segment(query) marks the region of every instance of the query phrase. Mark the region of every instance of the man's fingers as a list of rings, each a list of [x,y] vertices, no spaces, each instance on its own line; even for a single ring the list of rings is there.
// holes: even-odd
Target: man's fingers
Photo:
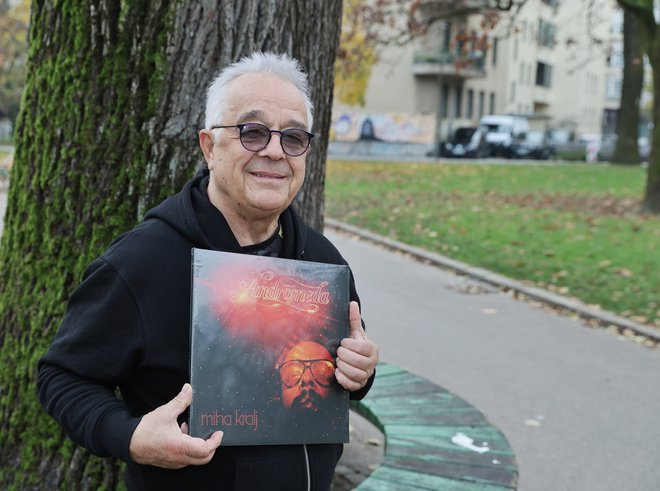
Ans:
[[[207,441],[208,443],[213,445],[215,449],[217,449],[221,443],[223,438],[224,433],[221,431],[217,431],[212,434],[212,435]]]
[[[376,344],[367,339],[360,339],[344,338],[341,342],[337,353],[342,352],[342,357],[347,358],[352,357],[356,358],[361,357],[372,357],[376,349]]]
[[[342,373],[348,378],[355,380],[360,380],[364,378],[369,376],[368,369],[368,364],[364,363],[356,364],[352,364],[338,358],[337,361],[337,370]]]
[[[207,441],[200,438],[184,437],[185,439],[183,450],[185,456],[191,459],[189,463],[192,464],[207,463],[213,456],[215,451],[220,444],[224,433],[217,431]]]
[[[361,379],[357,380],[347,375],[342,371],[338,369],[335,373],[336,378],[338,383],[347,390],[352,391],[357,390],[363,387],[367,379]]]
[[[361,323],[361,319],[359,305],[356,301],[351,301],[349,304],[349,327],[350,325],[349,337],[355,339],[363,339],[367,337]]]

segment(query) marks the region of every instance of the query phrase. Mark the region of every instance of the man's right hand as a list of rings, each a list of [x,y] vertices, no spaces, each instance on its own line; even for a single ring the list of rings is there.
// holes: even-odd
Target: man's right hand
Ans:
[[[191,465],[203,465],[210,461],[221,442],[223,435],[221,431],[215,432],[209,439],[195,438],[188,435],[187,425],[178,426],[177,418],[192,402],[192,387],[186,383],[179,394],[166,404],[145,415],[136,428],[132,436],[129,447],[131,458],[137,463],[171,469],[176,469]]]

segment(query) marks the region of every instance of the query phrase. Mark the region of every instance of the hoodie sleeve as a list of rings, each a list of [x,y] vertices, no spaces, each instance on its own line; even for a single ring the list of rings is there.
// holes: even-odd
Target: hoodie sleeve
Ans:
[[[143,343],[140,314],[129,288],[113,267],[100,258],[87,269],[83,281],[71,297],[66,314],[49,350],[39,361],[37,385],[39,400],[46,410],[62,427],[71,439],[98,456],[114,456],[126,461],[130,460],[129,445],[132,434],[140,419],[131,414],[124,402],[115,396],[115,389],[127,381],[139,361]]]

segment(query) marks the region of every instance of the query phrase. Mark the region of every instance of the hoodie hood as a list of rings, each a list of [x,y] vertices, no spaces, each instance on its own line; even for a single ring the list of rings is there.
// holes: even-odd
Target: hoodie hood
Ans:
[[[205,249],[241,253],[246,253],[238,242],[221,212],[211,204],[206,194],[204,184],[209,175],[208,169],[202,169],[184,185],[181,191],[166,199],[161,203],[147,212],[145,216],[145,221],[155,219],[161,220],[191,241],[195,247]],[[290,206],[279,216],[283,234],[283,257],[295,259],[302,259],[304,254],[304,247],[307,236],[307,228],[292,207]]]

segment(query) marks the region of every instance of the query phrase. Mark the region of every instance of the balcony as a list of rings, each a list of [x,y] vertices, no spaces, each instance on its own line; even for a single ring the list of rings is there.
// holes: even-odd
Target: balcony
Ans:
[[[552,92],[550,88],[539,85],[535,85],[532,91],[532,99],[534,104],[541,104],[547,106],[551,105],[552,99]]]
[[[413,65],[412,69],[415,76],[453,77],[463,79],[485,77],[485,60],[483,55],[479,52],[470,53],[463,55],[457,55],[451,52],[445,51],[416,51],[414,57]]]

